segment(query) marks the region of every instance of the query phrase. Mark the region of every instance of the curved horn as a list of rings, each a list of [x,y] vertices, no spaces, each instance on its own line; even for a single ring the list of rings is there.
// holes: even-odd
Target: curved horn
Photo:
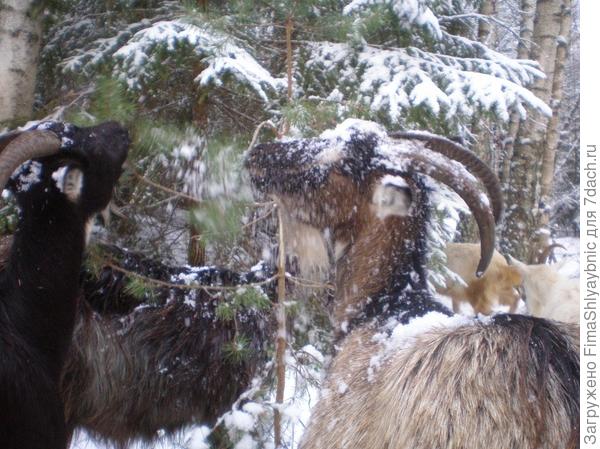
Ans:
[[[18,131],[14,132],[10,132],[0,135],[0,152],[13,140],[21,134],[23,133],[21,132]]]
[[[445,184],[455,191],[465,202],[469,206],[478,225],[481,244],[481,253],[479,262],[477,267],[476,276],[480,277],[488,267],[493,255],[495,243],[495,225],[494,216],[486,197],[482,195],[479,187],[474,177],[461,165],[450,160],[440,157],[428,150],[419,151],[402,149],[400,153],[401,160],[384,165],[383,169],[391,174],[404,175],[413,171],[429,176],[434,179]]]
[[[60,151],[61,141],[52,131],[36,130],[22,132],[11,139],[0,154],[0,188],[3,188],[16,168],[24,162],[28,160],[53,155]]]
[[[555,248],[560,248],[566,251],[567,249],[561,244],[555,243],[548,246],[538,255],[536,263],[541,264],[545,264]]]
[[[425,143],[425,147],[430,150],[441,154],[464,165],[469,171],[481,180],[487,191],[491,202],[496,224],[500,221],[503,209],[503,203],[501,187],[498,178],[488,166],[472,152],[453,141],[440,136],[432,135],[424,133],[412,132],[393,132],[389,134],[391,138],[417,140]]]

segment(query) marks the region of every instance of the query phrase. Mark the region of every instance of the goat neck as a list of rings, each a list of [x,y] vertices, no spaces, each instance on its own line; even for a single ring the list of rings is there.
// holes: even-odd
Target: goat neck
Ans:
[[[388,301],[393,305],[405,289],[427,291],[427,283],[424,265],[426,250],[426,243],[424,237],[428,215],[427,198],[422,182],[416,178],[408,179],[416,193],[410,215],[403,216],[382,216],[380,211],[371,201],[358,205],[355,219],[351,227],[342,226],[334,230],[333,237],[339,250],[335,260],[336,283],[336,296],[334,318],[339,325],[357,319],[369,318],[368,305],[374,302]],[[370,198],[372,194],[364,196]]]
[[[78,281],[85,241],[85,220],[72,203],[65,201],[48,201],[47,196],[36,195],[37,188],[33,188],[31,194],[20,201],[21,213],[8,263],[4,284],[15,284],[10,287],[21,291],[19,301],[3,297],[0,301],[12,300],[13,304],[6,308],[10,321],[20,335],[26,335],[36,347],[46,348],[48,358],[59,367],[63,363],[53,355],[64,354],[69,342],[75,316],[76,302],[79,290]],[[39,326],[46,322],[48,326]],[[60,297],[60,301],[52,300]]]

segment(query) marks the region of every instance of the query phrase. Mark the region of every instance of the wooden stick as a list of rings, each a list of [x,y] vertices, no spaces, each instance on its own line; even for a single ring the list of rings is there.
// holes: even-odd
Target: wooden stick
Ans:
[[[283,230],[283,223],[280,208],[277,208],[279,225],[278,227],[279,247],[278,274],[278,283],[277,287],[278,299],[276,315],[278,329],[276,339],[276,370],[277,380],[275,401],[277,405],[274,410],[274,441],[276,449],[281,447],[282,440],[281,435],[281,412],[278,406],[282,404],[284,399],[285,379],[286,322],[285,303],[285,284],[286,280],[285,263],[285,252]]]

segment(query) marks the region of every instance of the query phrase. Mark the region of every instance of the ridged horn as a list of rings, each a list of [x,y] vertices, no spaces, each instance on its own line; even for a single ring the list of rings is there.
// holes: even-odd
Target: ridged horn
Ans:
[[[407,173],[416,172],[426,175],[446,185],[456,192],[465,202],[472,212],[479,229],[481,245],[481,253],[479,262],[477,267],[476,276],[480,277],[488,267],[493,255],[495,243],[495,222],[493,212],[486,197],[481,195],[481,191],[474,177],[461,165],[451,163],[453,159],[441,158],[427,149],[418,151],[414,150],[407,151],[404,147],[401,152],[401,165],[397,168],[395,163],[383,165],[383,170],[391,174],[406,176]]]
[[[61,140],[51,131],[37,130],[23,132],[15,136],[11,134],[9,138],[5,138],[8,142],[0,154],[0,185],[2,189],[5,186],[15,169],[28,160],[53,155],[59,152],[61,144]]]
[[[488,166],[472,152],[452,140],[439,136],[415,132],[393,132],[389,133],[390,137],[397,139],[402,139],[417,140],[423,142],[426,148],[430,150],[443,155],[462,164],[474,175],[479,178],[486,189],[491,203],[496,224],[500,222],[503,210],[503,203],[501,187],[498,178]]]

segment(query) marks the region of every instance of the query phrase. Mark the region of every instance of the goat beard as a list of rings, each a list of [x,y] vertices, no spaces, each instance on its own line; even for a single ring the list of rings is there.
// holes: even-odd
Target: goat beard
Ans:
[[[322,231],[308,224],[301,222],[287,212],[285,208],[280,205],[282,208],[282,214],[284,241],[286,257],[290,266],[289,270],[297,276],[307,280],[319,283],[327,281],[330,277],[331,265],[329,245]]]

